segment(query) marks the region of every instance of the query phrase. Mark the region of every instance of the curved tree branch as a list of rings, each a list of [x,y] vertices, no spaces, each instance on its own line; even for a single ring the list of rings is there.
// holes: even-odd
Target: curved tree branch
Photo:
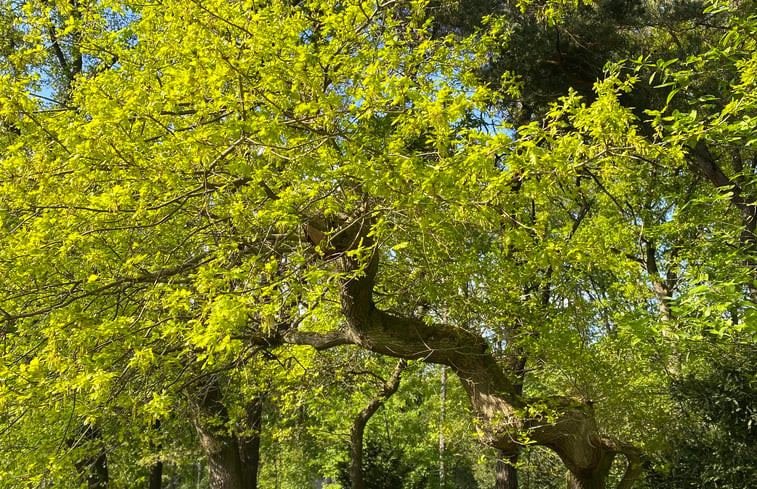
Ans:
[[[549,447],[558,454],[577,482],[574,487],[603,487],[613,459],[620,445],[604,444],[598,430],[591,405],[567,398],[527,399],[521,396],[511,377],[495,359],[485,338],[470,331],[443,323],[429,324],[417,318],[400,316],[377,308],[373,300],[373,290],[381,258],[368,233],[370,226],[365,223],[350,222],[336,233],[317,227],[319,223],[313,219],[305,230],[311,243],[318,244],[329,234],[340,234],[339,244],[349,243],[349,248],[333,247],[327,257],[338,257],[339,268],[344,277],[339,292],[345,325],[340,331],[319,334],[293,331],[283,333],[283,342],[309,345],[321,349],[339,345],[352,344],[377,353],[404,359],[418,359],[428,363],[448,365],[460,379],[478,419],[478,430],[481,441],[490,446],[509,452],[527,442]],[[531,413],[527,408],[536,404],[547,406],[545,413]],[[630,477],[624,489],[630,487],[634,479]],[[308,227],[316,227],[316,233]]]

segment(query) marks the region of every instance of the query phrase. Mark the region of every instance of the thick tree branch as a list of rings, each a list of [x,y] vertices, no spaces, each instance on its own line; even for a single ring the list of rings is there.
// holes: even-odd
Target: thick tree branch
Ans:
[[[663,321],[669,321],[673,319],[673,314],[671,304],[673,291],[669,286],[670,280],[663,281],[657,263],[656,255],[657,251],[657,247],[653,239],[645,240],[646,248],[645,252],[646,258],[644,262],[646,270],[651,278],[654,292],[658,301],[660,314]]]
[[[346,324],[342,331],[323,334],[292,332],[283,334],[283,340],[323,348],[344,344],[352,344],[380,354],[406,359],[415,359],[449,366],[460,379],[478,419],[478,432],[483,443],[507,452],[512,451],[527,441],[551,448],[558,454],[577,481],[605,479],[615,453],[602,443],[591,405],[562,397],[533,400],[523,398],[511,377],[495,359],[483,337],[470,331],[443,323],[429,324],[416,318],[400,316],[378,309],[373,301],[373,290],[379,266],[380,254],[374,247],[368,232],[370,226],[353,222],[342,230],[348,229],[340,243],[352,243],[348,249],[337,249],[340,270],[346,278],[341,281],[339,294]],[[305,227],[312,243],[320,243],[320,235],[328,235],[331,230],[318,227],[320,222],[312,220],[310,224],[318,233]],[[346,251],[357,251],[357,245],[365,250],[374,249],[367,262]],[[547,412],[540,414],[527,413],[527,407],[536,403],[547,406]]]
[[[336,331],[323,333],[295,331],[286,331],[282,336],[283,341],[289,344],[310,346],[320,351],[347,344],[353,344],[348,335],[341,331]]]
[[[695,161],[702,172],[718,189],[722,193],[728,196],[732,204],[740,210],[742,222],[744,227],[739,240],[749,253],[753,254],[757,248],[757,237],[755,233],[757,226],[757,206],[752,199],[745,198],[743,188],[725,174],[719,166],[704,141],[699,140],[691,152]],[[757,261],[752,257],[747,257],[744,264],[752,270],[753,275],[757,275]],[[748,285],[753,299],[757,300],[757,280],[752,280]]]
[[[641,452],[637,447],[608,437],[602,439],[604,445],[609,452],[616,453],[624,455],[627,460],[627,467],[617,489],[631,489],[633,485],[641,476],[643,472],[641,457]]]

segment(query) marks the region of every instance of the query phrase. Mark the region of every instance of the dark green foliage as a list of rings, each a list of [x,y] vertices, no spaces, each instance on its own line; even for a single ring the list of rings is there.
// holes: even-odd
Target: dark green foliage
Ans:
[[[453,467],[450,475],[451,481],[449,486],[455,489],[478,489],[479,487],[474,477],[472,469],[467,460],[459,460]]]
[[[640,0],[600,0],[556,13],[553,22],[547,22],[536,5],[523,10],[514,1],[488,2],[479,0],[441,1],[430,3],[430,13],[435,16],[440,34],[474,32],[486,15],[504,14],[509,41],[491,53],[488,67],[480,73],[482,81],[498,87],[505,72],[516,77],[525,87],[520,96],[504,100],[515,126],[544,117],[549,105],[573,89],[589,102],[595,98],[594,83],[603,77],[606,63],[647,57],[653,62],[659,59],[684,58],[703,42],[707,29],[692,29],[712,20],[703,14],[706,4],[697,0],[681,2],[647,2]],[[667,91],[654,88],[655,83],[648,85],[645,80],[637,85],[633,93],[625,96],[624,105],[636,108],[636,115],[644,120],[644,109],[664,104]]]
[[[363,470],[367,489],[410,489],[411,486],[405,486],[404,484],[411,469],[412,462],[407,460],[399,450],[385,443],[372,439],[366,439],[364,449],[364,461]],[[350,487],[349,466],[348,461],[339,465],[338,482],[344,487]]]
[[[671,391],[685,413],[684,420],[687,424],[681,427],[669,448],[663,455],[658,468],[647,475],[647,487],[666,489],[712,488],[725,489],[741,489],[755,487],[757,479],[757,352],[754,347],[747,347],[735,354],[716,359],[710,370],[702,374],[688,376],[672,384]]]

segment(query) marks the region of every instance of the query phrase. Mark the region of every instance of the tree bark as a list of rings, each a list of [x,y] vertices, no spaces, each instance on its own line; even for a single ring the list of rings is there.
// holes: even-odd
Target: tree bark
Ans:
[[[500,456],[497,462],[495,478],[495,489],[518,489],[518,474],[517,463],[520,455],[518,450],[513,451],[508,453],[500,452]]]
[[[446,476],[445,457],[446,443],[444,435],[444,427],[446,419],[446,397],[447,375],[446,368],[442,367],[441,375],[440,398],[440,416],[439,439],[439,483],[440,489],[444,489],[446,485]]]
[[[608,438],[604,438],[601,443],[605,448],[605,452],[600,462],[590,471],[578,473],[570,472],[568,475],[568,489],[606,489],[607,485],[607,479],[613,462],[617,454],[623,454],[627,460],[627,467],[624,475],[618,485],[617,489],[630,489],[633,485],[640,477],[642,473],[641,457],[640,452],[637,448],[629,444],[624,443]]]
[[[195,403],[194,423],[198,434],[201,447],[206,456],[211,489],[256,489],[259,458],[260,428],[262,409],[262,402],[257,397],[247,407],[247,421],[250,425],[248,434],[241,436],[230,435],[227,425],[229,421],[228,411],[223,403],[222,394],[217,380],[209,383],[199,395]]]
[[[244,489],[257,489],[258,470],[260,459],[260,441],[262,424],[263,402],[262,397],[257,397],[248,402],[246,409],[246,430],[245,434],[239,437],[240,458],[244,485]]]
[[[748,285],[752,299],[757,301],[757,261],[753,256],[757,247],[757,206],[752,198],[739,183],[739,178],[731,179],[722,170],[705,142],[700,140],[690,152],[690,156],[704,175],[722,194],[727,195],[730,201],[740,212],[743,229],[740,236],[740,241],[747,254],[744,263],[750,270],[753,276]]]
[[[222,402],[220,390],[214,382],[202,393],[198,403],[194,421],[199,438],[199,442],[207,460],[210,489],[244,489],[243,482],[239,449],[236,438],[225,434],[226,427],[222,425],[228,422],[228,413]],[[213,426],[218,423],[221,426]]]
[[[527,360],[527,354],[518,342],[522,329],[521,321],[517,321],[505,328],[505,338],[506,342],[505,359],[508,370],[513,381],[514,395],[522,396],[525,378],[525,372]],[[495,470],[495,489],[518,489],[519,485],[517,464],[520,454],[520,449],[516,447],[509,451],[500,451]],[[546,306],[549,302],[550,287],[545,287],[542,291],[542,303]]]
[[[658,301],[658,308],[663,322],[669,322],[674,319],[672,309],[672,297],[675,286],[675,277],[672,273],[668,272],[667,280],[662,278],[658,267],[656,258],[657,248],[654,240],[648,239],[645,244],[645,258],[643,261],[647,272],[652,280],[653,290]]]
[[[604,454],[598,464],[590,470],[578,472],[569,472],[567,476],[568,486],[569,489],[606,489],[607,485],[607,478],[615,455],[608,454]]]
[[[355,418],[351,427],[350,438],[351,457],[350,470],[351,489],[365,489],[365,483],[363,475],[363,441],[365,428],[368,422],[376,411],[384,404],[384,402],[396,392],[399,386],[402,373],[408,364],[404,359],[399,361],[391,376],[384,384],[381,390]]]
[[[149,489],[161,489],[162,485],[162,471],[163,465],[161,460],[158,460],[151,468],[149,482]]]

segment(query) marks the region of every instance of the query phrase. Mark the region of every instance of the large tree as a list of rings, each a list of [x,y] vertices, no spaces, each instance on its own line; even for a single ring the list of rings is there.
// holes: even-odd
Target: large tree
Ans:
[[[37,434],[46,450],[15,449],[8,477],[65,480],[65,466],[80,466],[116,440],[143,440],[139,426],[191,416],[211,467],[212,487],[235,489],[246,483],[243,447],[259,436],[264,363],[292,344],[323,350],[351,344],[378,354],[444,365],[457,375],[468,397],[481,441],[507,455],[533,443],[553,450],[565,464],[572,488],[604,488],[618,453],[627,459],[618,487],[630,488],[641,472],[641,446],[654,446],[642,418],[666,415],[666,407],[643,402],[639,388],[686,366],[680,339],[748,341],[753,333],[755,204],[750,195],[754,170],[755,18],[715,4],[704,17],[710,30],[686,59],[661,62],[641,56],[586,80],[590,88],[545,91],[537,76],[510,70],[492,86],[481,79],[513,61],[492,51],[529,49],[505,15],[492,17],[472,35],[433,23],[423,2],[224,1],[106,2],[64,0],[3,3],[0,60],[1,229],[0,309],[3,339],[2,423],[15,441],[49,418]],[[524,1],[520,7],[544,27],[577,21],[572,6],[556,1],[541,9]],[[99,433],[98,439],[63,454],[56,442],[76,432]],[[629,106],[637,89],[653,73],[659,88],[647,82],[649,107]]]

